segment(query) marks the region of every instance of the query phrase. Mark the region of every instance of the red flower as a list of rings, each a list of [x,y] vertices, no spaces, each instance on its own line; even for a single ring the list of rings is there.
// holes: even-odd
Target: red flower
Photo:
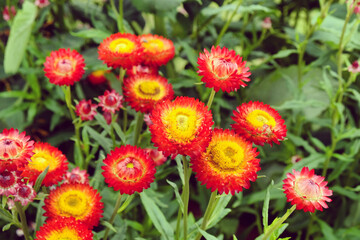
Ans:
[[[36,193],[34,189],[32,184],[28,184],[20,183],[16,188],[16,192],[14,196],[14,201],[18,201],[21,202],[22,206],[26,206],[28,204],[33,201],[33,200],[36,196]]]
[[[220,89],[223,91],[229,92],[236,91],[242,86],[243,87],[248,86],[243,82],[248,82],[250,81],[249,77],[251,74],[248,67],[245,67],[246,61],[242,61],[242,57],[236,54],[234,50],[230,50],[230,51],[226,48],[221,49],[220,46],[215,47],[213,46],[210,53],[204,48],[204,53],[200,53],[198,60],[198,74],[204,78],[200,79],[206,84],[205,86],[209,88],[213,88],[217,93]]]
[[[141,192],[145,189],[149,188],[151,183],[154,181],[155,169],[155,164],[153,160],[151,160],[144,150],[135,146],[128,145],[115,148],[104,160],[105,165],[101,168],[105,171],[102,173],[105,178],[105,182],[116,191],[120,191],[121,194],[127,194],[131,195],[135,192]]]
[[[110,67],[116,68],[118,67],[129,68],[140,63],[141,59],[140,55],[141,55],[143,50],[140,42],[137,36],[132,34],[126,33],[116,33],[103,40],[103,42],[99,45],[98,49],[99,59],[104,61],[105,64]]]
[[[105,74],[110,73],[110,70],[97,70],[88,75],[88,80],[92,83],[90,84],[96,85],[101,84],[107,81]]]
[[[212,114],[204,104],[198,100],[188,97],[177,97],[173,102],[166,100],[157,104],[151,113],[150,117],[153,124],[149,126],[150,131],[152,134],[152,141],[155,147],[158,147],[158,150],[163,152],[166,157],[172,154],[173,158],[178,154],[193,156],[199,154],[205,150],[211,138],[212,126],[213,125]]]
[[[120,96],[115,90],[111,90],[111,91],[106,90],[104,94],[104,95],[98,97],[100,101],[99,106],[103,108],[101,109],[105,112],[108,112],[115,113],[115,111],[118,111],[122,106],[122,104],[123,96]]]
[[[144,53],[140,56],[142,56],[142,61],[144,65],[157,66],[165,65],[166,63],[174,57],[175,53],[175,49],[172,41],[161,36],[149,34],[145,34],[140,36],[142,46],[144,49]]]
[[[76,183],[89,184],[89,174],[85,171],[87,170],[81,170],[79,169],[81,168],[77,167],[73,169],[72,170],[71,172],[67,172],[64,177],[64,182],[62,183]]]
[[[68,163],[67,159],[58,148],[52,146],[48,143],[37,142],[35,145],[35,149],[33,150],[34,154],[31,159],[22,169],[22,176],[29,178],[30,182],[34,183],[40,174],[48,167],[49,167],[48,171],[41,185],[47,186],[51,186],[61,181],[63,176],[68,168]]]
[[[287,174],[287,178],[283,180],[284,183],[283,188],[287,198],[287,201],[293,205],[295,204],[298,210],[302,209],[306,212],[315,212],[315,209],[322,211],[324,208],[328,208],[327,202],[333,201],[328,197],[332,195],[332,190],[328,190],[327,183],[324,177],[314,174],[314,169],[309,171],[308,167],[304,167],[300,172],[293,170],[293,174],[289,173]]]
[[[252,148],[252,144],[236,134],[231,130],[214,129],[212,137],[208,147],[199,157],[191,158],[192,169],[196,174],[196,178],[200,181],[202,185],[206,184],[206,187],[211,189],[212,192],[218,190],[220,194],[225,193],[230,193],[233,195],[238,192],[242,191],[242,187],[248,189],[250,186],[250,181],[255,181],[257,177],[257,173],[260,169],[259,162],[261,161],[255,157],[259,154],[256,150],[256,148]]]
[[[124,79],[123,89],[123,93],[125,97],[125,101],[129,103],[130,106],[136,110],[144,113],[148,113],[152,110],[156,103],[167,99],[172,100],[174,96],[174,92],[172,88],[172,85],[168,83],[167,79],[158,75],[142,74],[138,74]]]
[[[8,6],[5,6],[4,10],[3,11],[3,18],[5,21],[9,21],[10,19],[10,15]],[[11,16],[12,14],[11,18],[14,18],[15,14],[16,16],[16,11],[15,6],[11,6],[10,11],[11,9]]]
[[[96,111],[97,105],[98,104],[93,104],[92,105],[91,100],[85,101],[87,100],[82,100],[76,105],[76,109],[75,111],[78,117],[79,115],[81,119],[81,120],[85,121],[86,120],[92,120],[97,113]]]
[[[67,219],[59,218],[55,218],[47,221],[44,225],[40,227],[39,231],[36,232],[36,236],[35,240],[59,240],[63,239],[76,240],[93,240],[93,235],[92,231],[88,229],[86,225],[81,223],[82,222],[77,221],[73,218],[65,218]]]
[[[49,196],[45,200],[45,205],[43,208],[45,211],[44,216],[51,218],[56,218],[60,217],[68,219],[73,218],[82,223],[86,224],[90,230],[93,226],[97,226],[102,215],[103,211],[103,204],[101,201],[101,197],[97,191],[90,186],[86,184],[62,184],[61,186],[50,192]]]
[[[254,102],[250,101],[249,103],[244,103],[238,107],[233,111],[234,117],[230,117],[236,122],[230,126],[240,135],[253,142],[258,145],[264,145],[264,143],[268,143],[272,146],[273,141],[279,145],[279,141],[283,140],[286,136],[287,130],[283,120],[278,112],[274,109],[267,105],[260,102]]]
[[[66,49],[60,49],[57,51],[52,51],[49,57],[47,57],[44,66],[45,76],[49,79],[50,83],[55,84],[60,86],[65,85],[69,86],[73,84],[81,79],[85,71],[84,69],[85,65],[84,60],[81,54],[79,54],[76,50]]]
[[[10,171],[6,169],[0,169],[0,196],[3,195],[9,196],[10,195],[14,195],[16,192],[16,188],[18,187],[18,183],[20,179],[17,171]]]
[[[157,150],[158,149],[149,148],[145,148],[147,149],[143,149],[149,154],[149,157],[154,161],[156,166],[159,166],[166,162],[167,158],[167,157],[164,156],[162,152]]]

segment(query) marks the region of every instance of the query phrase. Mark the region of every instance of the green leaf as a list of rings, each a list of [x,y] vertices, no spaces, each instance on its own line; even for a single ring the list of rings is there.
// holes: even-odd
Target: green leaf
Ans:
[[[46,212],[45,211],[42,207],[44,206],[44,201],[39,201],[37,208],[36,216],[36,220],[35,222],[36,226],[35,227],[35,231],[38,231],[40,227],[41,226],[42,226],[46,217],[45,217],[42,215]]]
[[[140,232],[144,232],[144,227],[141,223],[134,221],[126,219],[125,222],[127,225],[131,227]]]
[[[12,223],[9,223],[3,226],[2,230],[3,232],[9,230],[10,228],[14,223],[10,222]]]
[[[9,222],[11,222],[13,219],[13,217],[11,213],[8,213],[10,212],[4,209],[0,208],[0,218],[1,218],[6,221]]]
[[[94,42],[99,43],[101,43],[103,39],[104,39],[110,36],[112,34],[109,32],[97,29],[87,29],[89,30],[84,30],[77,32],[70,32],[71,35],[78,37],[84,38],[88,38],[94,40]]]
[[[106,227],[113,231],[113,232],[117,232],[117,231],[112,224],[107,221],[102,221],[101,224]]]
[[[197,54],[191,46],[190,48],[190,46],[187,42],[183,41],[180,42],[181,45],[184,49],[185,53],[188,58],[189,62],[193,65],[192,66],[196,67],[197,65],[197,61],[198,57]]]
[[[95,140],[102,146],[106,153],[109,153],[111,149],[112,143],[112,141],[108,138],[107,138],[101,134],[100,134],[92,128],[88,126],[84,126],[84,129],[85,127],[87,132],[88,130],[89,135]]]
[[[182,157],[181,155],[177,155],[175,158],[176,164],[177,162],[177,167],[178,171],[182,184],[183,186],[185,182],[184,179],[184,173],[183,168],[184,170],[182,163]]]
[[[30,36],[32,28],[37,12],[37,8],[35,4],[29,1],[25,1],[23,4],[22,10],[19,11],[14,18],[10,31],[10,35],[5,49],[4,62],[4,69],[5,73],[10,74],[14,74],[17,72],[21,62],[24,56],[25,52]]]
[[[49,169],[49,166],[47,166],[45,170],[39,175],[35,183],[34,188],[35,192],[38,192],[45,177]]]
[[[218,196],[217,197],[217,203],[215,208],[210,218],[209,219],[208,225],[208,229],[214,226],[215,225],[229,213],[232,211],[226,207],[230,200],[231,200],[232,196],[231,194],[223,194]]]
[[[238,240],[236,236],[234,234],[233,236],[233,240]]]
[[[203,236],[206,240],[217,240],[219,239],[214,236],[199,228],[201,227],[197,226],[198,228],[198,230]]]
[[[266,191],[265,199],[264,200],[264,204],[262,212],[263,222],[264,230],[268,225],[268,213],[270,198],[270,189],[273,188],[274,183],[273,179],[268,187]]]
[[[143,191],[140,195],[141,200],[143,205],[144,206],[146,211],[153,223],[155,227],[165,239],[170,239],[168,240],[174,239],[174,232],[172,227],[166,219],[164,215],[159,208],[154,202],[146,193],[148,191]]]
[[[167,181],[169,185],[171,185],[174,189],[176,197],[177,200],[181,209],[182,214],[184,211],[184,204],[182,199],[179,193],[179,191],[177,185],[173,182],[171,182],[171,181],[167,179],[166,181]]]
[[[126,144],[126,137],[124,133],[118,123],[114,122],[112,122],[112,126],[117,134],[121,140],[123,144]]]
[[[316,220],[319,224],[321,228],[321,230],[323,234],[324,235],[326,240],[337,240],[338,238],[334,235],[333,230],[327,223],[317,218]]]
[[[143,12],[147,12],[166,11],[170,11],[176,9],[184,0],[137,0],[131,0],[132,4],[140,11]]]
[[[124,211],[126,208],[131,202],[135,196],[134,194],[130,195],[129,195],[125,201],[118,210],[117,212],[118,214]]]
[[[0,93],[0,98],[22,98],[32,100],[30,99],[35,99],[35,97],[33,95],[23,91],[5,91]]]
[[[351,199],[357,201],[360,199],[360,195],[355,193],[352,191],[346,189],[339,186],[336,186],[332,187],[333,192],[335,192]]]

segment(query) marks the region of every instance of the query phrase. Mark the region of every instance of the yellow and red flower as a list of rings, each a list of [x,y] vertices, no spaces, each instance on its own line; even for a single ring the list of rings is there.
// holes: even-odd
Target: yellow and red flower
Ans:
[[[100,101],[99,106],[103,108],[102,109],[104,112],[115,113],[115,111],[118,111],[122,106],[122,104],[123,96],[120,96],[115,90],[111,90],[111,91],[106,90],[104,94],[104,95],[98,97]]]
[[[168,83],[167,79],[159,75],[143,74],[138,74],[124,79],[123,89],[123,93],[125,97],[125,101],[128,102],[131,107],[138,111],[145,113],[149,113],[154,107],[158,102],[168,99],[168,100],[172,100],[174,96],[174,92],[171,84]]]
[[[204,53],[200,53],[197,63],[199,64],[197,73],[201,76],[203,76],[201,80],[202,81],[207,84],[205,86],[209,88],[213,88],[217,93],[220,89],[223,91],[229,92],[236,91],[241,87],[248,86],[243,82],[248,82],[250,81],[249,77],[251,74],[248,67],[245,67],[246,61],[242,61],[242,57],[236,54],[234,50],[228,50],[225,46],[222,50],[219,45],[215,48],[216,47],[212,46],[210,54],[205,48]]]
[[[40,174],[48,167],[49,167],[47,174],[43,180],[42,185],[47,186],[51,186],[61,181],[63,176],[66,172],[68,168],[68,161],[67,159],[58,148],[52,146],[48,143],[37,142],[35,145],[35,149],[33,150],[34,154],[28,162],[22,169],[22,176],[28,178],[30,182],[34,183]]]
[[[117,68],[118,67],[129,68],[140,63],[142,51],[143,51],[139,38],[135,35],[127,33],[116,33],[103,40],[100,44],[98,48],[99,59],[103,61],[109,67]]]
[[[97,70],[95,71],[94,71],[88,75],[88,80],[89,80],[91,84],[96,85],[101,84],[107,81],[105,74],[112,72],[109,70]]]
[[[283,180],[284,184],[283,185],[284,192],[286,195],[288,203],[290,201],[292,205],[296,205],[296,209],[300,210],[302,209],[306,212],[315,212],[315,209],[322,211],[324,208],[328,208],[327,202],[333,201],[328,197],[332,195],[332,190],[328,190],[327,183],[324,177],[315,174],[314,169],[309,171],[308,167],[304,167],[300,172],[293,170],[293,174],[287,172],[287,178]]]
[[[48,221],[42,226],[40,227],[39,231],[36,232],[36,236],[35,240],[61,240],[65,239],[70,240],[93,240],[93,235],[92,231],[87,228],[87,226],[77,221],[73,218],[69,218],[65,219],[61,218],[55,218]]]
[[[68,219],[73,218],[80,222],[85,224],[90,230],[93,226],[97,226],[102,215],[103,211],[103,204],[101,201],[101,197],[98,192],[90,186],[86,184],[62,184],[61,186],[50,192],[49,196],[45,200],[45,205],[43,208],[45,211],[44,216],[51,218],[56,218],[60,217]]]
[[[255,158],[259,153],[253,148],[251,143],[241,137],[231,130],[214,129],[211,141],[206,149],[199,157],[191,158],[191,167],[196,174],[196,179],[212,191],[218,190],[219,194],[226,193],[226,194],[230,193],[233,195],[244,188],[248,189],[250,186],[250,181],[255,181],[257,177],[256,173],[260,170],[259,159]]]
[[[81,119],[81,120],[85,121],[88,120],[92,120],[97,113],[96,111],[97,105],[98,104],[92,104],[90,99],[87,101],[83,99],[76,105],[76,109],[75,111],[78,117],[79,115]]]
[[[154,66],[136,65],[135,65],[125,71],[128,76],[133,76],[139,74],[149,74],[158,75],[158,67]]]
[[[154,181],[154,176],[156,171],[154,162],[143,149],[136,147],[137,146],[126,145],[115,149],[108,154],[104,161],[105,166],[101,168],[105,171],[101,174],[103,174],[106,183],[116,191],[120,191],[121,194],[127,194],[131,195],[135,192],[141,192],[145,189],[149,188],[151,183]]]
[[[76,50],[66,49],[60,49],[57,51],[52,51],[49,57],[47,57],[44,66],[45,76],[49,79],[50,83],[55,84],[60,86],[65,85],[69,86],[80,80],[85,72],[84,68],[85,66],[84,59],[81,54],[79,54]]]
[[[152,134],[152,141],[155,147],[158,147],[158,150],[163,152],[165,156],[172,155],[173,159],[178,154],[191,156],[198,155],[205,150],[211,138],[213,121],[211,112],[204,103],[196,99],[188,97],[177,97],[173,102],[166,100],[157,104],[151,113],[150,117],[153,124],[149,126],[150,131]]]
[[[17,129],[10,128],[12,129],[4,129],[2,133],[0,133],[0,169],[5,168],[9,169],[12,167],[20,167],[25,164],[30,158],[33,154],[34,145],[34,141],[29,141],[31,137],[27,136],[25,132],[20,133]]]
[[[145,34],[138,37],[141,39],[141,43],[144,50],[144,52],[141,56],[142,58],[142,62],[144,65],[157,66],[165,65],[166,63],[174,57],[175,53],[175,49],[172,41],[161,36],[150,34]]]
[[[239,134],[258,145],[264,145],[264,143],[268,143],[272,146],[273,142],[277,144],[286,137],[287,130],[283,120],[280,115],[276,110],[265,104],[261,102],[254,102],[250,101],[249,103],[244,103],[236,108],[233,112],[234,116],[230,118],[232,118],[236,123],[231,125],[235,132]]]

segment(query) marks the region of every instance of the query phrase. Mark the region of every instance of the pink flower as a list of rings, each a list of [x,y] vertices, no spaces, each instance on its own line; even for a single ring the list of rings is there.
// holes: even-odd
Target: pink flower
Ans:
[[[122,106],[122,104],[123,96],[120,96],[115,90],[111,90],[111,92],[107,90],[106,90],[104,94],[104,95],[98,97],[100,101],[99,106],[101,106],[103,111],[105,112],[109,112],[114,113],[119,110]]]
[[[261,25],[263,29],[270,29],[272,26],[272,22],[270,17],[266,17],[262,22]]]
[[[5,6],[4,10],[3,11],[3,19],[6,21],[8,21],[16,15],[16,10],[14,6],[11,6],[11,15],[10,17],[9,10],[8,6]]]
[[[49,5],[50,4],[49,0],[36,0],[35,3],[35,5],[39,7],[39,8],[43,8]]]
[[[87,100],[81,100],[76,106],[76,111],[75,111],[78,116],[80,116],[81,120],[92,120],[96,114],[97,112],[96,113],[97,104],[93,104],[92,105],[91,100],[85,101]]]
[[[153,123],[152,122],[150,118],[150,114],[144,114],[144,121],[148,127],[149,126]]]
[[[163,164],[167,159],[163,154],[162,151],[158,151],[157,149],[147,148],[145,149],[144,149],[149,155],[149,157],[153,160],[154,160],[156,166],[159,166]]]
[[[28,183],[29,184],[18,184],[20,185],[16,188],[16,192],[14,200],[17,201],[21,202],[22,205],[25,206],[29,203],[33,201],[33,200],[36,196],[36,193],[33,187],[33,185]]]
[[[87,170],[80,170],[80,168],[78,167],[75,168],[71,170],[73,171],[65,173],[64,181],[64,185],[66,183],[76,183],[89,184],[89,174],[85,171]]]
[[[359,73],[360,71],[360,66],[358,61],[357,60],[353,62],[352,65],[351,64],[348,68],[348,71],[354,73]]]
[[[0,171],[0,195],[7,195],[5,196],[14,195],[16,192],[16,188],[18,187],[19,177],[16,171],[9,171],[6,169],[4,169]]]

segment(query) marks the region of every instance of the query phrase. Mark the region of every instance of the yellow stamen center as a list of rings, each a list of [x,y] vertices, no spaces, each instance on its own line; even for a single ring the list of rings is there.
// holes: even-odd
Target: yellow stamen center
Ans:
[[[133,163],[129,163],[125,166],[128,168],[134,168],[134,164]]]
[[[80,240],[81,238],[78,234],[76,230],[65,227],[65,228],[60,230],[54,231],[46,238],[49,240]]]
[[[57,167],[57,161],[54,157],[49,154],[42,152],[38,152],[40,153],[35,153],[31,158],[31,160],[28,165],[29,165],[30,168],[35,169],[39,171],[44,171],[49,165],[49,172]]]
[[[253,126],[257,128],[263,128],[264,125],[270,126],[272,128],[276,125],[276,121],[275,120],[271,115],[264,111],[260,110],[255,110],[253,111],[247,115],[246,120]]]
[[[184,108],[177,108],[172,111],[165,119],[168,125],[168,131],[170,138],[180,142],[184,142],[191,141],[195,138],[195,134],[197,129],[199,119],[197,119],[196,112],[195,110]]]
[[[139,82],[135,84],[134,88],[136,95],[143,99],[147,99],[160,100],[164,95],[164,90],[163,86],[158,83],[157,81],[146,80],[144,81],[139,81]]]
[[[120,38],[112,41],[109,45],[109,47],[112,52],[123,53],[130,53],[134,50],[135,46],[135,44],[131,41],[128,39],[124,38]]]
[[[100,77],[104,75],[106,72],[105,70],[97,70],[91,73],[91,74],[96,77]]]
[[[209,147],[211,159],[213,163],[223,170],[232,170],[240,166],[243,161],[244,157],[244,149],[236,143],[231,141],[220,141],[210,145]]]
[[[58,207],[61,214],[62,215],[75,217],[76,219],[80,219],[85,215],[88,210],[89,206],[88,204],[87,197],[83,192],[75,190],[71,190],[64,193],[60,196],[58,203]]]
[[[164,47],[164,42],[158,39],[152,39],[150,40],[146,40],[143,42],[143,46],[147,51],[152,52],[156,52],[163,51]]]

